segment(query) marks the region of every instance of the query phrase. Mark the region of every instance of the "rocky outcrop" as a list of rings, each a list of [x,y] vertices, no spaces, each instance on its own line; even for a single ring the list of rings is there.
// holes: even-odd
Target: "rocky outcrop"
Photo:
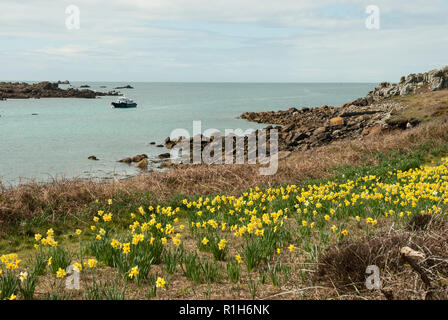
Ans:
[[[410,74],[406,77],[401,77],[400,82],[395,84],[391,84],[387,82],[382,82],[372,91],[368,93],[366,97],[361,99],[359,102],[369,104],[375,101],[379,101],[383,99],[398,96],[404,96],[416,93],[421,89],[428,89],[432,91],[442,90],[443,89],[448,88],[448,66],[443,68],[434,70],[424,73]]]
[[[34,84],[22,83],[0,82],[0,99],[9,99],[46,98],[54,97],[61,98],[94,98],[98,96],[117,96],[121,94],[115,91],[101,92],[85,89],[81,90],[73,88],[63,89],[59,88],[58,83],[53,83],[45,81]]]
[[[340,116],[332,118],[330,120],[330,126],[334,126],[332,127],[339,126],[343,126],[345,123],[344,118]]]
[[[359,138],[368,135],[375,135],[380,134],[385,130],[396,128],[406,129],[408,122],[404,123],[404,128],[402,123],[396,123],[388,122],[392,113],[399,111],[404,107],[398,103],[388,101],[384,101],[367,106],[360,106],[349,104],[339,107],[330,107],[325,105],[319,108],[312,109],[308,108],[297,109],[293,108],[283,111],[273,112],[273,111],[253,113],[247,112],[241,115],[241,118],[261,123],[276,124],[281,125],[275,127],[279,133],[279,150],[290,151],[300,151],[348,138]],[[274,127],[271,125],[265,129],[269,130]],[[416,124],[414,121],[411,126]]]
[[[352,105],[357,106],[366,106],[398,96],[405,96],[418,93],[422,91],[423,92],[427,90],[434,91],[440,90],[448,88],[448,66],[442,67],[444,68],[432,70],[426,73],[410,74],[406,77],[402,76],[399,83],[392,84],[388,82],[381,82],[375,89],[371,91],[364,97],[342,105],[344,107]]]
[[[247,112],[241,115],[241,118],[260,123],[271,124],[264,129],[255,131],[255,137],[262,131],[266,134],[266,148],[269,155],[270,137],[271,131],[275,128],[278,132],[278,151],[285,152],[301,151],[327,144],[337,140],[362,138],[364,136],[380,135],[386,130],[398,128],[406,129],[419,123],[414,121],[404,123],[396,123],[390,120],[392,114],[405,108],[401,104],[390,101],[384,101],[367,106],[347,105],[341,107],[330,107],[326,105],[318,108],[304,108],[300,109],[292,108],[283,111],[253,112]],[[228,151],[232,156],[236,156],[236,136],[229,136],[223,137],[218,134],[209,138],[200,135],[186,139],[180,137],[175,139],[165,138],[165,147],[171,149],[180,143],[185,143],[190,149],[190,163],[193,162],[192,153],[194,141],[200,141],[200,148],[201,152],[207,148],[214,150],[214,146],[218,143],[222,145],[222,160],[225,156],[225,140],[219,139],[232,139],[233,149]],[[244,155],[247,160],[248,148],[248,135],[244,139]]]
[[[138,155],[131,157],[124,158],[118,161],[118,162],[125,163],[133,163],[131,162],[137,163],[143,160],[143,159],[147,159],[149,157],[145,154],[141,154],[139,155]]]
[[[189,150],[189,163],[194,163],[194,158],[195,149],[198,148],[203,156],[205,154],[212,158],[219,155],[216,155],[215,151],[219,152],[220,158],[223,164],[226,158],[232,158],[235,164],[237,160],[238,154],[241,150],[239,148],[241,143],[244,149],[243,156],[246,162],[250,154],[252,159],[258,159],[258,148],[261,144],[266,151],[263,156],[270,156],[270,134],[273,127],[270,126],[262,130],[256,130],[249,135],[243,136],[238,136],[234,134],[224,136],[217,133],[208,137],[201,134],[188,138],[180,137],[174,140],[167,138],[165,141],[167,148],[171,149],[178,145],[181,150]],[[175,165],[174,161],[168,161],[160,165],[161,168],[169,167]],[[256,147],[253,150],[249,141],[251,137]],[[262,136],[261,133],[265,133],[265,137],[260,143],[258,139]],[[230,150],[226,150],[226,143],[233,146]],[[166,153],[167,156],[171,154]],[[182,154],[180,156],[185,157]]]
[[[117,89],[133,89],[135,88],[130,85],[125,85],[127,86],[121,86],[114,88]]]
[[[135,163],[142,161],[143,159],[147,159],[149,157],[145,154],[139,154],[141,155],[137,155],[133,157],[132,158],[132,162],[137,162]]]
[[[345,104],[339,107],[324,106],[312,109],[305,107],[300,109],[292,108],[283,111],[253,112],[242,113],[241,118],[254,122],[261,123],[281,125],[276,127],[279,131],[279,149],[291,151],[304,150],[338,140],[349,138],[378,135],[387,130],[396,128],[405,130],[418,124],[418,120],[409,118],[391,117],[392,114],[396,114],[405,107],[389,99],[396,96],[404,96],[421,92],[434,91],[448,88],[448,67],[419,74],[411,74],[406,77],[402,77],[398,84],[382,83],[364,97]]]
[[[169,154],[171,153],[163,153],[158,156],[160,159],[169,159],[171,155]]]
[[[172,141],[170,137],[168,137],[164,140],[165,146],[167,149],[171,149],[177,144],[181,142],[184,137],[180,137]]]
[[[118,162],[130,164],[133,163],[135,163],[137,167],[143,170],[147,170],[148,166],[148,156],[145,154],[141,154],[130,157],[124,158],[118,161]]]
[[[128,163],[128,164],[132,163],[132,158],[128,157],[126,158],[124,158],[118,161],[119,162],[124,163]]]
[[[139,169],[146,170],[148,166],[148,162],[147,158],[145,158],[136,163],[136,165]]]

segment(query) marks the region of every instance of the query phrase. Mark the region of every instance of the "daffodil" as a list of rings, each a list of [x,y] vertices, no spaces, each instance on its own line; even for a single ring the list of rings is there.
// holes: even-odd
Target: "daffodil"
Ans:
[[[94,268],[96,267],[98,262],[97,261],[96,259],[88,259],[87,266],[90,268]]]
[[[240,255],[238,254],[234,256],[236,257],[235,258],[238,263],[241,263],[243,261]]]
[[[164,287],[166,283],[164,279],[165,278],[158,277],[156,281],[156,287],[158,288],[162,288]]]
[[[128,273],[129,278],[133,279],[135,277],[139,274],[138,266],[133,267],[130,271],[129,274]]]
[[[224,250],[224,249],[226,245],[226,241],[225,239],[221,239],[219,243],[218,242],[218,246],[219,250]]]
[[[20,281],[23,283],[28,277],[28,273],[26,272],[20,272],[19,277]]]
[[[64,278],[66,275],[66,271],[64,269],[60,268],[59,268],[56,273],[56,277],[59,278]]]

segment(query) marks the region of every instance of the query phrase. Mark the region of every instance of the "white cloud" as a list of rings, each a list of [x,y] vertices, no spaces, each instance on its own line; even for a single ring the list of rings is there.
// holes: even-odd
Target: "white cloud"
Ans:
[[[91,52],[95,50],[95,47],[82,46],[76,45],[66,45],[66,46],[43,49],[34,50],[34,52],[38,53],[42,53],[52,55],[57,55],[70,56],[83,54]]]
[[[298,0],[105,0],[65,0],[61,1],[43,0],[24,1],[2,0],[0,6],[0,54],[7,78],[27,78],[38,65],[51,76],[63,78],[71,77],[68,72],[91,79],[108,79],[108,71],[118,63],[127,67],[129,80],[180,81],[179,74],[171,70],[184,69],[183,80],[232,81],[258,81],[262,75],[264,81],[297,81],[362,80],[361,72],[371,74],[370,80],[380,80],[406,72],[413,65],[423,68],[431,63],[429,56],[435,61],[442,61],[446,50],[446,0],[416,0],[411,2],[403,0],[343,0],[339,1],[329,0],[312,1]],[[364,28],[365,6],[373,3],[381,7],[382,30],[370,32]],[[81,16],[81,29],[69,31],[65,27],[65,7],[71,4],[79,5]],[[22,63],[14,63],[18,55]]]

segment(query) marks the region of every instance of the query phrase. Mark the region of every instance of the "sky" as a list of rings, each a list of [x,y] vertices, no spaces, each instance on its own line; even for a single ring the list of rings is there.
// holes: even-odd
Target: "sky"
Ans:
[[[397,82],[402,75],[426,71],[448,65],[448,1],[442,0],[242,0],[0,0],[0,80],[37,80],[104,81],[136,82],[140,81],[163,82],[377,82],[386,81]],[[366,27],[366,21],[372,13],[365,10],[371,4],[379,9],[379,29]],[[79,9],[79,28],[72,28],[77,25],[73,11],[65,12],[70,5]]]

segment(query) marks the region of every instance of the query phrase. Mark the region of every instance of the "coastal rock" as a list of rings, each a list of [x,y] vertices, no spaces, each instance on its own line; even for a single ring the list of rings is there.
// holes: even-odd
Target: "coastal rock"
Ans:
[[[176,141],[173,141],[169,138],[171,137],[167,137],[164,141],[165,143],[165,147],[169,149],[171,149],[176,145]]]
[[[0,96],[6,99],[12,99],[47,98],[51,97],[64,98],[95,98],[98,96],[105,96],[107,95],[116,96],[120,94],[114,91],[104,92],[93,91],[89,89],[82,89],[82,90],[73,88],[63,89],[59,88],[59,84],[46,81],[33,84],[14,82],[16,83],[8,82],[0,82]]]
[[[143,158],[143,159],[136,163],[136,166],[139,168],[143,170],[146,170],[148,166],[148,162],[147,158]]]
[[[295,127],[295,125],[296,124],[292,123],[288,125],[283,128],[284,133],[285,132],[289,132],[292,131]]]
[[[318,128],[314,130],[313,134],[316,135],[320,135],[326,132],[327,130],[327,128],[325,127],[318,127]]]
[[[434,78],[430,80],[429,86],[430,90],[435,91],[440,90],[444,88],[444,84],[446,80],[447,82],[448,80],[443,78],[444,77],[434,77]]]
[[[334,117],[336,118],[331,118],[330,121],[330,125],[333,126],[340,126],[344,125],[344,118],[340,117]]]
[[[128,163],[133,163],[131,162],[137,163],[142,161],[143,160],[148,158],[149,157],[145,154],[139,154],[141,155],[137,155],[131,158],[132,157],[128,157],[120,160],[117,162]]]
[[[292,142],[297,142],[305,139],[309,137],[309,135],[307,133],[303,132],[294,132],[296,133],[292,134],[291,139]]]
[[[256,116],[249,112],[242,114],[240,118],[251,119],[257,119],[267,123],[277,123],[283,125],[283,127],[276,126],[275,129],[278,130],[278,148],[282,151],[305,151],[312,148],[331,143],[337,140],[359,138],[364,136],[380,134],[384,130],[381,124],[388,125],[392,128],[405,129],[409,119],[407,118],[403,119],[403,123],[397,123],[389,125],[391,113],[402,110],[403,106],[399,103],[393,102],[382,102],[370,104],[371,99],[366,98],[356,100],[345,104],[337,108],[324,105],[322,107],[311,109],[307,108],[282,110],[277,112],[270,111],[266,112],[255,112]],[[379,86],[386,88],[392,88],[391,83],[383,83]],[[272,125],[264,129],[269,133],[272,128]],[[394,116],[393,121],[397,121]]]
[[[167,159],[171,157],[170,153],[164,153],[157,156],[161,159]]]
[[[145,154],[139,154],[141,155],[137,155],[133,157],[132,158],[132,162],[136,162],[137,163],[143,160],[143,159],[147,159],[149,157]]]
[[[364,98],[363,99],[370,101],[370,105],[373,101],[378,101],[390,98],[394,96],[404,96],[418,92],[420,89],[427,88],[432,91],[442,90],[443,89],[448,88],[448,66],[442,67],[444,68],[428,71],[430,72],[415,74],[410,74],[406,77],[402,76],[398,84],[391,84],[387,82],[381,83]]]
[[[135,88],[130,85],[125,85],[127,86],[120,86],[113,89],[133,89]]]
[[[358,106],[364,106],[368,105],[368,103],[367,99],[363,98],[359,98],[355,100],[352,103],[353,105]]]

